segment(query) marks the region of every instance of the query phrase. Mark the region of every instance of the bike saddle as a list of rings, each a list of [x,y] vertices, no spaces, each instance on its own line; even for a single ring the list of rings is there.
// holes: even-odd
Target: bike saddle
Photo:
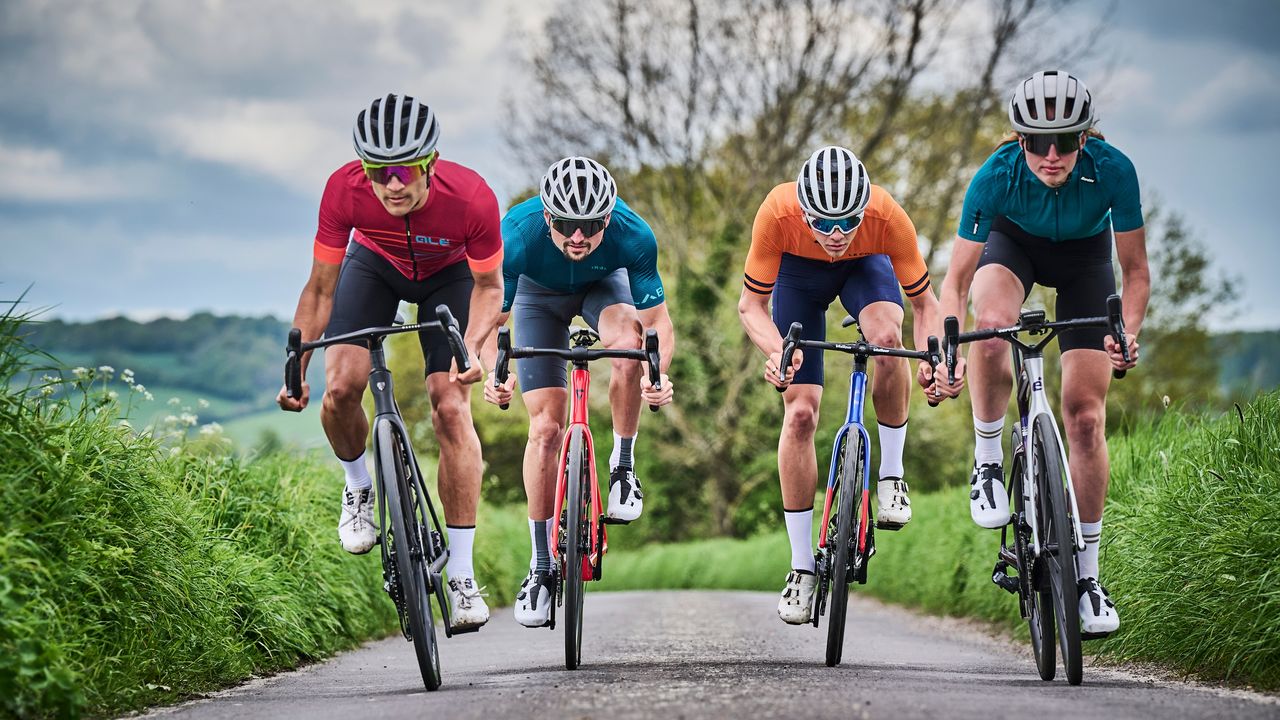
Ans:
[[[575,347],[588,347],[600,341],[600,336],[595,331],[585,327],[575,326],[570,328],[570,339]]]
[[[862,336],[862,332],[857,320],[853,317],[847,314],[841,322],[841,328],[846,328],[854,325],[858,332],[860,337]]]

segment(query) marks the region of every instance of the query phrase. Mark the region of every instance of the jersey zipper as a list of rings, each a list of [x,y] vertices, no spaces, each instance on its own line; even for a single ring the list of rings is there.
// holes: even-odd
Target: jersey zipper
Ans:
[[[405,227],[407,248],[409,252],[412,269],[412,277],[414,281],[418,281],[417,273],[416,258],[416,254],[413,247],[413,238],[409,216],[405,215]]]
[[[1055,230],[1054,241],[1061,241],[1060,218],[1060,189],[1055,187],[1054,198]]]

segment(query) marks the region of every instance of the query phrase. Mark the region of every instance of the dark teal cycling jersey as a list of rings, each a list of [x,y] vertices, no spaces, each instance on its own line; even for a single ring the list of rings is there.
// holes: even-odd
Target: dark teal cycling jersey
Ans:
[[[647,223],[619,198],[613,210],[601,244],[581,261],[569,261],[551,239],[550,229],[543,216],[543,207],[539,197],[535,196],[513,207],[502,220],[504,293],[503,312],[509,311],[515,298],[519,277],[523,275],[545,288],[566,293],[578,293],[620,268],[626,268],[633,303],[638,310],[660,305],[664,300],[664,291],[657,267],[657,245],[655,236]]]
[[[1117,233],[1137,230],[1143,226],[1138,180],[1132,162],[1114,146],[1091,136],[1079,153],[1076,165],[1065,184],[1058,188],[1050,188],[1037,178],[1027,164],[1019,144],[1012,142],[1001,147],[988,158],[970,183],[965,198],[958,231],[959,238],[985,243],[996,216],[1006,217],[1028,233],[1057,242],[1096,236],[1110,224]]]

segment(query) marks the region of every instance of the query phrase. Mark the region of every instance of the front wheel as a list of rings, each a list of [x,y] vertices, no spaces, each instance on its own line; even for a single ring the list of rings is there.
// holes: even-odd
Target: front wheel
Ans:
[[[862,483],[864,450],[862,437],[859,432],[856,446],[851,448],[847,436],[837,459],[839,463],[836,484],[834,546],[830,545],[832,534],[828,533],[832,574],[825,665],[835,668],[841,661],[844,641],[849,587],[851,557],[862,564],[858,566],[865,572],[865,546],[860,549],[856,545],[865,531],[858,521],[859,508],[864,504]]]
[[[1056,676],[1055,634],[1053,600],[1042,565],[1038,565],[1032,547],[1028,516],[1033,509],[1026,507],[1023,490],[1023,463],[1020,444],[1015,440],[1011,470],[1009,478],[1015,511],[1014,531],[1016,556],[1018,560],[1019,590],[1025,618],[1028,624],[1033,653],[1041,680],[1050,681]],[[1021,429],[1015,428],[1014,432],[1019,433]]]
[[[388,554],[394,564],[402,599],[400,611],[406,620],[424,685],[429,690],[437,690],[442,682],[437,641],[425,571],[424,541],[419,531],[420,526],[416,517],[414,497],[416,480],[409,469],[414,466],[408,457],[409,445],[390,421],[384,421],[378,425],[376,437],[378,452],[378,473],[388,505],[388,513],[391,519],[391,533],[383,539],[388,543]]]
[[[572,670],[580,666],[584,599],[584,562],[590,550],[590,528],[591,506],[590,465],[586,456],[586,445],[583,429],[576,426],[571,432],[568,461],[566,465],[566,496],[563,517],[563,530],[565,539],[564,564],[564,583],[567,627],[565,633],[566,668]]]
[[[1041,556],[1047,563],[1063,665],[1069,684],[1078,686],[1082,681],[1082,656],[1075,556],[1074,532],[1059,441],[1049,418],[1044,415],[1037,417],[1033,430],[1033,445],[1036,455],[1036,467],[1043,511],[1040,525]]]

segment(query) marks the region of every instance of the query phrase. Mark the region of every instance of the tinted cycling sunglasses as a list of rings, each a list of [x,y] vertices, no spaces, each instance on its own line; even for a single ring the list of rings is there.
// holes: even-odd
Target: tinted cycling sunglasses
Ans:
[[[830,219],[813,217],[805,213],[805,219],[809,226],[814,230],[824,235],[832,235],[838,228],[843,234],[848,234],[860,226],[863,219],[863,214],[837,219]]]
[[[396,178],[404,185],[409,185],[428,173],[437,156],[435,151],[428,156],[412,163],[388,164],[377,164],[361,161],[362,167],[369,180],[380,185],[387,185],[392,178]]]
[[[1044,156],[1048,154],[1050,147],[1056,147],[1059,155],[1064,155],[1079,150],[1084,133],[1072,132],[1070,133],[1038,134],[1022,134],[1021,137],[1025,144],[1024,146],[1027,151],[1038,156]]]
[[[607,218],[585,219],[573,219],[552,217],[551,224],[556,232],[567,237],[572,237],[576,231],[581,230],[584,237],[589,238],[599,233],[605,228]]]

